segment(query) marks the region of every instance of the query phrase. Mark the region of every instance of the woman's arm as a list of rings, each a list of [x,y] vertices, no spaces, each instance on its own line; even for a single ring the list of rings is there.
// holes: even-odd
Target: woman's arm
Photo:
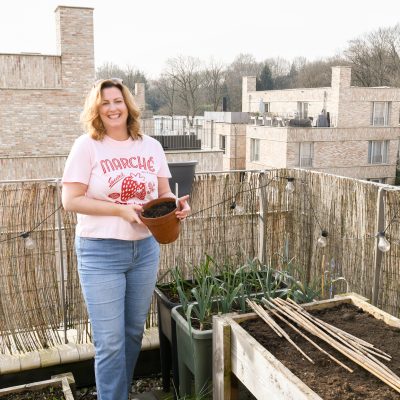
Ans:
[[[65,210],[68,211],[77,212],[81,214],[104,216],[117,216],[121,217],[129,222],[142,224],[142,223],[137,213],[144,209],[139,205],[129,204],[130,205],[119,204],[111,202],[93,199],[86,196],[87,185],[76,182],[70,182],[66,183],[63,183],[62,192],[62,203]]]
[[[158,177],[158,197],[160,198],[164,197],[168,197],[177,198],[172,192],[170,188],[168,178]],[[179,210],[176,211],[176,217],[182,220],[186,218],[190,212],[190,207],[187,201],[189,199],[189,195],[187,195],[182,197],[178,198],[179,204]]]

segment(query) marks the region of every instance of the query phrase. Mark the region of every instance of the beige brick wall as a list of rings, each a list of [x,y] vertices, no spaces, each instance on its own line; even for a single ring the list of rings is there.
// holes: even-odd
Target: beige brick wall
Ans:
[[[379,128],[373,127],[359,128],[276,128],[248,125],[247,130],[247,136],[246,169],[278,168],[298,168],[299,148],[301,142],[312,142],[314,147],[313,170],[362,179],[371,178],[385,178],[387,183],[393,183],[395,178],[397,154],[399,146],[400,128]],[[368,142],[380,140],[389,140],[388,159],[387,164],[368,164]],[[260,162],[250,162],[250,138],[260,139]]]
[[[252,99],[253,93],[259,93],[257,92],[256,91],[256,77],[251,76],[248,77],[243,77],[242,84],[242,112],[247,112],[252,111],[253,107],[253,102],[257,101],[256,98]],[[257,110],[258,108],[258,102],[257,104]]]
[[[340,120],[337,127],[366,127],[371,126],[371,119],[373,102],[391,102],[391,109],[389,126],[399,126],[400,100],[400,88],[370,88],[350,87],[352,88],[343,89],[340,99]]]
[[[214,124],[215,134],[217,139],[218,147],[220,142],[220,136],[225,136],[225,153],[222,157],[223,161],[223,170],[236,170],[245,168],[246,140],[246,124],[217,123]]]
[[[94,81],[93,25],[93,8],[58,7],[55,12],[56,19],[58,55],[0,54],[1,77],[0,84],[0,156],[56,154],[68,153],[75,138],[82,133],[79,118],[85,96]]]
[[[83,131],[79,120],[85,96],[95,80],[93,25],[93,8],[60,6],[55,10],[57,47],[58,55],[18,54],[0,54],[0,156],[49,155],[68,154],[73,142]],[[144,84],[135,84],[135,100],[140,110],[145,110],[145,93]],[[42,176],[46,176],[45,170]]]
[[[287,128],[276,128],[248,125],[246,132],[246,169],[256,169],[279,168],[286,168],[287,160]],[[259,140],[260,152],[260,159],[257,161],[251,161],[250,153],[251,151],[251,139]]]
[[[145,92],[145,84],[143,83],[135,83],[135,93],[133,94],[135,99],[136,104],[141,112],[143,112],[144,111],[146,107]]]

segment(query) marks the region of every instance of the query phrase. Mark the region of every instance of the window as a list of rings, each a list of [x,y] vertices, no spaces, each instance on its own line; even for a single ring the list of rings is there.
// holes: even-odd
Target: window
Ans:
[[[259,161],[260,159],[260,140],[258,139],[250,139],[250,161]]]
[[[367,181],[378,183],[382,183],[384,184],[386,180],[385,178],[367,178]]]
[[[270,111],[270,104],[269,102],[265,102],[264,105],[265,109],[265,113],[269,113]]]
[[[224,135],[219,135],[219,146],[222,151],[223,149],[223,154],[226,154],[226,136]]]
[[[389,124],[389,120],[391,104],[390,102],[373,102],[371,121],[371,125],[376,126],[388,126]]]
[[[368,163],[371,164],[380,164],[387,163],[388,161],[388,153],[389,141],[369,141],[368,154]]]
[[[301,142],[303,143],[299,143],[299,158],[298,163],[299,167],[304,168],[309,168],[313,166],[313,142]]]
[[[302,102],[297,102],[297,117],[300,119],[307,119],[308,117],[308,103]]]

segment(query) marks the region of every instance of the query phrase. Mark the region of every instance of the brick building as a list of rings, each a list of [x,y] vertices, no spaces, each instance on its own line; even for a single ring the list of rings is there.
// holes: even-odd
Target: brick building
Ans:
[[[362,179],[368,179],[385,183],[394,183],[399,145],[400,131],[399,119],[400,113],[400,88],[384,87],[354,87],[350,85],[351,67],[333,67],[331,86],[322,88],[256,91],[256,77],[243,77],[242,110],[253,114],[253,122],[246,127],[246,168],[250,169],[298,167]]]
[[[85,96],[95,80],[93,23],[93,8],[60,6],[55,9],[57,45],[57,55],[29,54],[0,54],[0,158],[8,158],[24,156],[41,156],[64,155],[68,153],[75,138],[83,133],[79,120]],[[144,110],[145,101],[144,84],[136,84],[136,101],[140,109]],[[32,176],[47,176],[49,175],[37,173]]]

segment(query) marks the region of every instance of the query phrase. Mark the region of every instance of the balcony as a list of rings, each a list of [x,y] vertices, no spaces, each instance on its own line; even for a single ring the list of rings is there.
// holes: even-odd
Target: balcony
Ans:
[[[160,276],[173,265],[182,266],[182,272],[187,278],[191,274],[190,265],[197,265],[207,253],[218,262],[229,261],[239,266],[249,259],[258,258],[263,263],[280,270],[291,268],[292,273],[311,285],[320,286],[323,281],[322,297],[327,298],[346,290],[346,284],[338,278],[344,277],[351,290],[371,299],[375,305],[396,316],[400,316],[400,257],[400,219],[398,213],[400,194],[393,186],[383,185],[304,170],[277,169],[270,171],[247,171],[222,173],[196,174],[192,192],[192,215],[182,224],[180,238],[172,244],[161,248]],[[90,326],[79,285],[74,249],[75,216],[60,209],[60,186],[56,180],[29,182],[0,183],[1,247],[0,291],[1,295],[0,320],[0,342],[3,359],[17,360],[20,355],[55,348],[69,348],[83,348],[91,343]],[[391,246],[383,253],[378,247],[377,232],[384,232]],[[22,234],[27,231],[36,244],[34,248],[27,248]],[[148,329],[157,325],[157,317],[152,307],[148,320]],[[329,232],[324,247],[318,245],[322,230]],[[293,190],[287,191],[288,177],[292,178]],[[62,363],[60,357],[51,363]]]

